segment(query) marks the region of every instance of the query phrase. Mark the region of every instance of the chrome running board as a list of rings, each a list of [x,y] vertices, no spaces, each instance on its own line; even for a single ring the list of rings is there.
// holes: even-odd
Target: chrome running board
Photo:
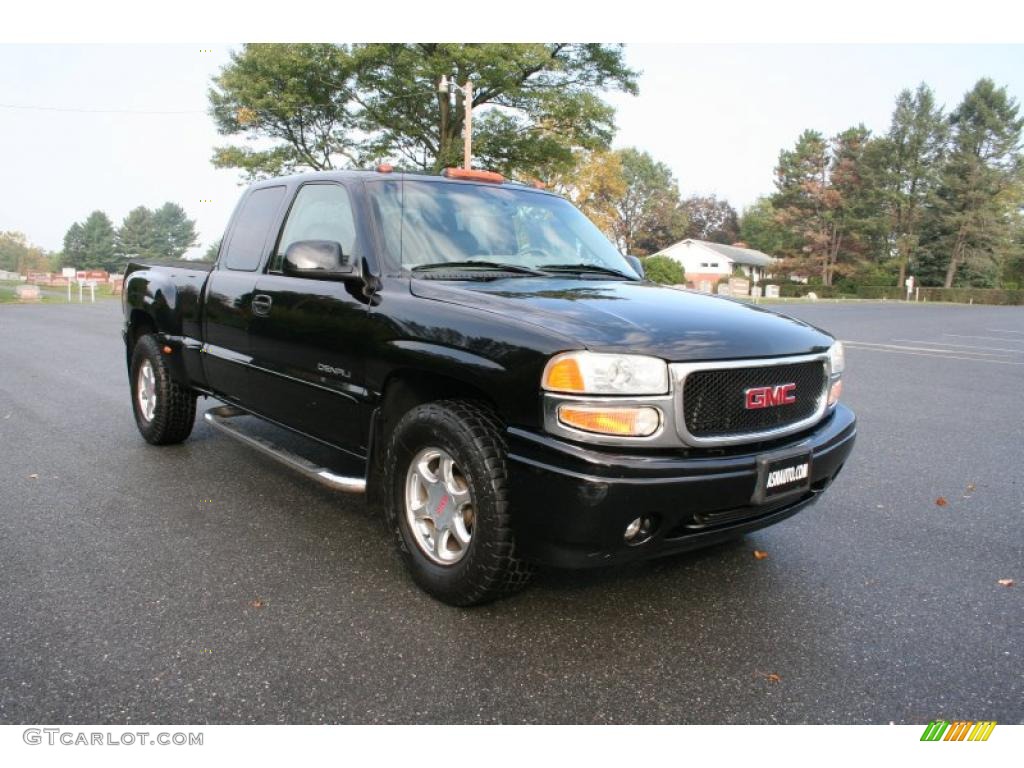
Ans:
[[[350,493],[364,493],[366,489],[366,478],[341,476],[304,458],[277,446],[273,443],[260,437],[247,434],[230,421],[238,417],[252,415],[230,404],[208,409],[203,418],[213,427],[247,445],[254,448],[311,479],[333,489]]]

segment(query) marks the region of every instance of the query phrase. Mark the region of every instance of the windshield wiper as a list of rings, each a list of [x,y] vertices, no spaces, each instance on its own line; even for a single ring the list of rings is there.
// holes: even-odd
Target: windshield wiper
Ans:
[[[522,265],[480,260],[465,260],[459,261],[436,262],[418,265],[411,267],[411,272],[432,271],[461,271],[474,268],[489,271],[495,271],[537,276],[543,276],[545,272]]]
[[[609,267],[598,265],[580,263],[578,264],[548,264],[542,265],[542,269],[547,272],[584,273],[591,273],[604,274],[631,280],[635,280],[636,278]]]

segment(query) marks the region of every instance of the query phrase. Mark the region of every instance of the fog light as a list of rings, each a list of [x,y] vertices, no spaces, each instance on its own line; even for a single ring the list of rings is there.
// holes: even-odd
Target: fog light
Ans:
[[[558,409],[559,422],[567,426],[593,433],[634,437],[646,437],[652,435],[661,427],[661,413],[659,409],[650,406],[628,407],[594,406],[563,404]]]
[[[624,534],[624,539],[626,543],[631,544],[640,543],[647,540],[650,536],[654,526],[652,518],[644,516],[636,518],[627,525]]]

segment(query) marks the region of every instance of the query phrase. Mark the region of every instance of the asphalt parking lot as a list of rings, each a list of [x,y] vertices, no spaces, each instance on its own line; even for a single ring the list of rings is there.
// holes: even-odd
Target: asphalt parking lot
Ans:
[[[775,306],[849,340],[844,397],[861,419],[854,455],[824,501],[785,522],[715,549],[615,570],[541,573],[531,590],[473,611],[445,607],[420,592],[405,574],[382,526],[364,501],[323,490],[198,422],[192,438],[180,447],[150,448],[138,435],[131,415],[116,301],[91,305],[3,306],[0,314],[0,723],[230,723],[405,722],[924,723],[937,718],[1024,723],[1024,315],[1024,308],[857,303]]]

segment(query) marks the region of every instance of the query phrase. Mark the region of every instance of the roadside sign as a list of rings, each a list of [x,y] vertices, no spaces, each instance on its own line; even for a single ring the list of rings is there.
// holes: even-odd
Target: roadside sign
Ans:
[[[72,267],[63,267],[62,270],[62,276],[63,278],[71,280],[76,278],[76,269]]]

